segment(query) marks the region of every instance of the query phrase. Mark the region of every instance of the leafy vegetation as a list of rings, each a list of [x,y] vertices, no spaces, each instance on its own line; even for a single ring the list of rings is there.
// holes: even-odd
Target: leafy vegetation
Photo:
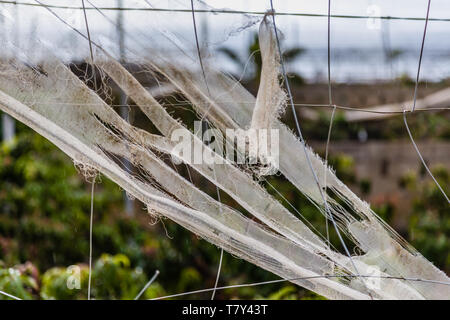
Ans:
[[[256,83],[260,82],[262,66],[262,59],[260,49],[258,34],[256,33],[252,35],[252,40],[247,49],[247,53],[246,57],[249,57],[248,61],[240,57],[239,53],[232,49],[227,47],[219,47],[218,52],[226,56],[231,61],[241,70],[243,71],[247,69],[248,71],[243,80],[246,82],[254,81]],[[305,51],[305,49],[300,47],[291,47],[282,52],[283,60],[289,68],[289,64],[299,58]],[[290,82],[299,85],[304,84],[304,79],[299,74],[293,73],[289,73]]]
[[[13,142],[0,145],[0,290],[25,299],[87,299],[87,292],[89,233],[90,186],[77,171],[71,160],[42,137],[19,124],[17,138]],[[133,299],[157,269],[162,271],[157,280],[146,291],[142,298],[152,298],[168,294],[213,287],[219,258],[218,249],[170,221],[164,219],[155,224],[145,212],[136,212],[135,217],[124,214],[122,190],[104,177],[96,186],[95,193],[93,238],[95,259],[92,276],[92,298],[97,299]],[[448,239],[450,235],[450,214],[448,206],[432,182],[410,173],[399,182],[400,186],[413,194],[413,209],[409,226],[409,239],[416,248],[439,267],[450,272],[450,249]],[[288,283],[281,283],[255,287],[235,288],[219,291],[217,298],[268,299],[321,299],[317,295]],[[273,177],[263,182],[271,193],[295,213],[287,204],[286,199],[324,234],[325,230],[323,218],[304,196],[281,177]],[[273,280],[274,275],[225,253],[223,264],[220,285],[228,285]],[[370,189],[370,179],[358,181],[355,176],[353,159],[345,155],[332,155],[330,162],[344,182],[359,185],[363,191]],[[384,204],[375,210],[389,223],[398,209],[389,204]],[[450,183],[449,173],[444,167],[436,167],[434,173],[444,187]],[[332,243],[339,247],[339,242],[332,230],[330,234]],[[191,298],[208,298],[210,293],[187,296]],[[273,187],[278,189],[282,196],[274,191]],[[79,283],[73,279],[79,274]],[[224,197],[226,203],[232,200]]]
[[[411,173],[404,176],[399,183],[404,188],[414,194],[413,205],[413,212],[410,221],[409,227],[410,241],[425,256],[448,273],[450,272],[450,207],[433,181],[420,179],[416,174]],[[441,166],[434,167],[433,174],[440,184],[448,194],[448,187],[450,184],[450,172]]]
[[[87,270],[89,243],[90,186],[78,172],[71,160],[45,139],[19,124],[17,137],[13,142],[1,145],[0,154],[0,276],[0,289],[24,299],[85,299],[87,295]],[[156,223],[142,210],[131,217],[124,213],[122,191],[108,179],[102,178],[101,183],[96,184],[94,202],[93,251],[95,260],[92,277],[92,296],[96,299],[132,299],[157,269],[161,272],[157,280],[146,292],[142,298],[150,298],[173,293],[212,287],[215,280],[219,256],[218,248],[202,240],[171,221],[164,219]],[[244,261],[225,254],[220,285],[265,281],[275,279],[272,274]],[[275,284],[257,287],[219,291],[216,296],[220,298],[243,298],[268,297],[282,288],[287,284]],[[67,281],[73,271],[73,265],[80,268],[80,289],[68,289]],[[308,294],[306,290],[296,288],[298,298]],[[208,298],[210,293],[189,296],[189,298]]]

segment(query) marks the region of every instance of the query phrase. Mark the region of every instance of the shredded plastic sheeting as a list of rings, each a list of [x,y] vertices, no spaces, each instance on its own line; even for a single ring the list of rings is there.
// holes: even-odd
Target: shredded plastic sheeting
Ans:
[[[330,190],[325,200],[340,229],[363,253],[352,257],[361,275],[368,275],[375,266],[379,270],[377,286],[370,285],[369,278],[353,277],[354,271],[349,257],[330,247],[325,238],[271,196],[258,180],[261,175],[274,174],[259,165],[244,167],[214,151],[192,131],[189,124],[173,117],[165,103],[159,102],[141,82],[149,79],[162,88],[157,95],[170,96],[175,92],[192,105],[199,118],[208,121],[209,125],[223,133],[228,129],[279,129],[279,172],[316,206],[318,214],[326,215],[325,205],[303,150],[304,143],[278,119],[285,106],[286,94],[280,81],[280,58],[277,53],[273,25],[264,18],[259,27],[262,61],[261,79],[257,97],[249,93],[237,80],[213,67],[214,56],[208,55],[205,65],[205,80],[193,53],[186,50],[184,39],[164,30],[156,30],[150,35],[125,34],[130,45],[117,52],[114,39],[106,34],[92,35],[93,52],[88,52],[89,44],[85,32],[55,18],[61,28],[67,28],[85,49],[84,57],[88,58],[85,70],[67,61],[71,59],[68,50],[41,43],[38,39],[31,39],[33,53],[16,43],[4,40],[4,48],[13,48],[9,58],[0,61],[0,108],[48,139],[85,169],[85,173],[100,172],[115,182],[129,194],[144,203],[152,214],[165,216],[210,242],[237,256],[330,299],[450,299],[450,287],[437,282],[450,283],[450,279],[407,243],[344,184],[311,148],[306,147],[321,188]],[[194,170],[199,175],[225,192],[249,213],[250,217],[215,200],[177,171],[165,159],[170,155]],[[126,122],[114,109],[111,94],[113,88],[120,88],[157,129],[158,133],[151,133]],[[192,147],[201,149],[214,163],[193,163],[186,154],[174,154],[175,143],[170,138],[177,129],[189,136]],[[172,54],[168,55],[144,44],[142,37],[163,39]],[[250,19],[229,34],[241,32],[252,24]],[[113,24],[113,20],[105,14],[96,12],[97,18]],[[135,168],[130,172],[119,163],[125,159]],[[388,277],[424,279],[435,282],[407,281]],[[248,156],[248,149],[236,149],[236,153]],[[340,278],[312,278],[324,275],[338,275]],[[332,198],[333,194],[346,204],[345,208]],[[123,63],[123,51],[127,57],[127,63]]]

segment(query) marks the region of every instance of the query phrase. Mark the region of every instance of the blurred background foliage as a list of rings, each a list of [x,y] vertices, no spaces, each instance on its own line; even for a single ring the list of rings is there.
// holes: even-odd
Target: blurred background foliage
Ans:
[[[12,142],[0,144],[0,289],[23,299],[87,299],[89,239],[90,185],[76,169],[72,161],[49,142],[16,121],[17,128],[16,137]],[[133,299],[157,270],[161,273],[154,283],[143,294],[142,299],[199,289],[214,287],[220,250],[168,220],[163,218],[156,223],[147,213],[142,204],[137,203],[134,216],[125,212],[122,189],[104,177],[96,184],[94,203],[92,295],[93,299]],[[427,258],[444,271],[450,274],[450,209],[434,183],[412,171],[398,180],[398,188],[412,195],[411,213],[400,215],[408,227],[401,234]],[[333,122],[332,142],[344,140],[353,143],[366,139],[388,141],[407,138],[403,121],[400,117],[383,120],[383,126],[378,122],[348,123],[338,109]],[[374,84],[345,88],[348,83],[333,83],[334,103],[347,106],[352,105],[359,107],[367,104],[367,96],[377,96],[380,104],[387,103],[391,96],[408,91],[410,95],[395,97],[396,102],[408,100],[412,94],[416,82],[404,73],[381,88]],[[317,228],[321,234],[325,234],[325,219],[304,196],[281,176],[272,176],[259,182],[277,199],[296,215],[298,211]],[[242,73],[233,75],[253,94],[257,91],[262,63],[257,34],[253,33],[244,54],[225,46],[218,49],[218,54],[225,56]],[[305,54],[305,48],[295,46],[284,49],[283,56],[295,100],[311,103],[328,103],[328,88],[323,79],[312,83],[292,69],[295,60]],[[219,299],[324,299],[289,282],[254,287],[232,288],[216,292]],[[219,285],[223,286],[272,280],[278,277],[244,261],[225,253]],[[443,115],[423,112],[407,118],[416,139],[450,139],[449,113]],[[330,154],[329,162],[340,179],[364,196],[370,193],[372,185],[370,178],[356,178],[354,158],[345,154]],[[326,141],[331,113],[320,110],[318,121],[302,121],[303,136],[320,141]],[[388,224],[403,210],[386,201],[371,206]],[[189,127],[196,117],[190,109],[168,107],[175,118],[182,118]],[[432,170],[448,194],[450,174],[447,168],[437,166]],[[386,61],[391,65],[406,53],[400,49],[393,48],[387,52]],[[151,130],[155,129],[150,120],[135,115],[133,109],[134,125]],[[293,129],[293,117],[288,107],[282,120]],[[330,238],[335,247],[342,249],[335,233],[330,228]],[[184,297],[209,299],[212,294],[208,292]],[[174,103],[185,100],[175,95],[165,99]],[[223,193],[222,200],[231,206],[236,204]],[[449,78],[436,85],[447,88],[450,83]],[[420,83],[419,96],[430,83]],[[356,104],[347,99],[356,96],[363,98]],[[215,188],[210,187],[209,193],[215,198]],[[304,95],[310,91],[311,100]],[[114,103],[121,103],[117,95]],[[76,280],[79,275],[79,289]],[[0,294],[0,299],[8,298]]]
[[[0,290],[24,299],[87,299],[89,241],[90,183],[79,173],[71,160],[48,141],[16,121],[17,131],[13,141],[0,144]],[[97,299],[134,299],[156,271],[160,271],[158,278],[144,293],[140,299],[149,299],[176,293],[214,287],[220,250],[165,218],[157,220],[149,215],[143,205],[135,201],[134,215],[125,212],[123,191],[104,176],[95,184],[93,240],[92,298]],[[405,237],[425,256],[446,272],[450,273],[450,212],[447,204],[431,180],[425,180],[412,171],[398,180],[398,188],[412,194],[412,212],[407,216],[402,215],[402,219],[408,219]],[[391,140],[405,136],[403,120],[399,118],[386,119],[382,127],[377,123],[348,123],[338,110],[334,119],[332,140],[360,141],[361,133],[372,140]],[[326,234],[325,219],[303,194],[282,177],[277,175],[264,178],[260,183],[295,215],[299,212],[316,227],[321,234]],[[287,282],[259,286],[224,289],[216,293],[217,299],[324,299],[318,295]],[[258,282],[278,279],[274,275],[225,252],[219,286]],[[256,88],[260,78],[261,60],[258,39],[255,33],[248,48],[249,61],[243,60],[232,48],[221,47],[218,51],[246,71],[242,81],[251,91]],[[450,135],[448,119],[437,114],[420,113],[408,120],[416,138],[448,139]],[[341,180],[364,195],[369,195],[371,188],[370,178],[357,179],[354,158],[344,153],[330,154],[329,162]],[[329,113],[321,112],[318,121],[302,121],[304,135],[319,140],[326,140],[330,120]],[[371,206],[389,224],[400,209],[388,201]],[[197,118],[191,110],[168,107],[176,118],[182,118],[188,126]],[[448,188],[450,175],[445,167],[435,167],[433,172],[443,187]],[[304,53],[304,48],[292,47],[283,52],[283,57],[288,64]],[[154,131],[151,122],[135,114],[132,108],[134,125]],[[300,74],[290,73],[290,80],[297,90],[306,84]],[[342,249],[336,234],[330,227],[330,241],[338,249]],[[184,298],[210,299],[211,292],[185,296]],[[283,121],[292,127],[292,115],[287,109]],[[222,192],[222,201],[232,206],[237,204]],[[217,195],[214,187],[210,185],[205,189],[213,198]],[[410,86],[408,79],[400,78],[399,85]],[[0,299],[9,299],[1,294]]]
[[[44,138],[19,124],[16,138],[11,142],[1,144],[0,149],[0,289],[24,299],[87,299],[89,236],[90,185],[76,169],[72,161]],[[153,298],[168,294],[213,287],[219,258],[219,249],[164,218],[156,224],[140,204],[142,210],[131,217],[124,212],[122,190],[105,177],[95,188],[93,239],[94,257],[92,280],[92,298],[97,299],[133,299],[157,269],[161,272],[155,282],[147,289],[142,298]],[[398,186],[413,194],[413,211],[409,219],[407,239],[425,256],[446,272],[450,272],[450,212],[447,204],[432,181],[418,182],[414,173],[403,176]],[[217,291],[217,299],[322,299],[315,294],[286,282],[255,287],[235,288]],[[287,200],[324,233],[324,219],[303,195],[282,178],[276,176],[260,182],[295,214],[294,209],[287,204]],[[229,254],[225,254],[219,286],[274,280],[275,276]],[[355,176],[353,159],[347,155],[330,156],[330,163],[344,182],[362,186],[360,190],[370,189],[370,180],[358,181]],[[396,207],[386,204],[375,208],[378,214],[389,222],[395,213]],[[449,185],[449,172],[443,167],[434,167],[434,173],[444,187]],[[74,271],[79,270],[80,288],[69,289],[68,282]],[[209,298],[211,292],[187,296],[187,298]],[[339,248],[335,233],[331,233],[332,242]],[[282,196],[272,189],[277,188]],[[211,189],[212,196],[216,190]],[[8,298],[0,295],[0,299]]]
[[[450,272],[450,209],[448,204],[437,187],[432,181],[422,182],[419,183],[417,175],[413,173],[408,173],[399,182],[400,186],[406,189],[413,194],[413,211],[410,219],[409,230],[409,235],[411,243],[425,256],[448,273]],[[434,176],[438,181],[446,190],[448,195],[448,187],[450,184],[450,175],[448,170],[441,166],[436,166],[432,171]]]

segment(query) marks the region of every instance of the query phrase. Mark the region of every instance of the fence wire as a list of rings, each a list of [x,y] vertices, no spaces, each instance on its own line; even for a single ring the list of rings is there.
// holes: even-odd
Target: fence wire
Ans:
[[[276,12],[273,8],[272,1],[270,0],[273,22],[275,27],[275,16],[289,16],[308,17],[327,18],[328,26],[328,88],[329,104],[294,103],[283,63],[282,64],[283,72],[298,133],[304,142],[294,107],[327,108],[332,109],[332,113],[328,130],[325,162],[327,162],[329,145],[331,140],[333,119],[337,109],[349,111],[391,115],[403,115],[405,126],[411,142],[431,177],[449,203],[449,199],[427,166],[414,140],[406,119],[406,114],[425,112],[450,110],[450,107],[428,108],[415,108],[421,66],[428,21],[450,22],[450,18],[429,18],[431,0],[428,1],[426,17],[373,16],[363,15],[341,15],[331,14],[331,0],[328,1],[328,14],[281,12]],[[425,21],[415,86],[413,104],[410,110],[405,109],[400,111],[382,111],[344,106],[333,104],[331,80],[331,42],[330,38],[331,28],[331,18],[350,19],[369,19],[419,21]],[[51,5],[37,1],[33,3],[18,1],[6,1],[0,0],[0,4],[34,7],[42,7],[48,10],[53,9],[87,10],[108,11],[130,11],[179,12],[192,14],[199,61],[206,83],[206,78],[202,62],[195,23],[195,13],[232,14],[267,15],[267,12],[257,11],[246,11],[223,9],[195,9],[192,0],[190,9],[159,8],[149,7],[85,7],[83,0],[82,6]],[[324,278],[339,278],[343,276],[335,275],[325,275],[299,278],[275,280],[269,281],[218,287],[218,281],[220,273],[220,263],[214,288],[196,290],[155,298],[160,299],[177,297],[196,293],[213,292],[213,298],[216,291],[231,288],[237,288],[277,283],[287,281]],[[444,285],[450,285],[450,283],[446,282],[423,279],[386,276],[381,278],[409,281],[436,283]],[[355,266],[356,274],[344,276],[350,278],[363,278],[374,277],[359,274]],[[93,62],[92,47],[86,15],[85,14],[87,32],[90,46],[91,58]],[[138,299],[160,272],[156,271],[155,275],[139,294]],[[15,299],[21,299],[1,290],[0,294]],[[278,36],[275,28],[279,53],[282,58]],[[351,261],[351,256],[342,239],[341,241]],[[180,102],[170,105],[187,105],[191,103]],[[328,227],[328,218],[334,223],[332,215],[326,218]],[[221,197],[218,189],[217,189],[219,202]],[[112,106],[125,106],[120,103]],[[317,181],[319,189],[322,193],[319,182]],[[339,236],[339,231],[335,225],[336,231]],[[317,178],[314,171],[311,167],[316,180]],[[93,255],[90,254],[90,262]],[[220,261],[222,261],[222,251]],[[327,203],[325,199],[325,207]]]

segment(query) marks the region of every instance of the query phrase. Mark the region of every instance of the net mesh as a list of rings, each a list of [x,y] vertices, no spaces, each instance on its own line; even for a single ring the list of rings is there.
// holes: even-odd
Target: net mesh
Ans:
[[[223,39],[241,34],[250,26],[260,22],[259,39],[262,61],[258,93],[255,97],[234,78],[218,69],[216,57],[204,46],[204,52],[194,50],[195,41],[169,31],[156,21],[150,32],[119,30],[126,43],[95,25],[121,27],[112,13],[97,8],[96,1],[88,1],[90,5],[85,17],[94,33],[87,34],[85,29],[54,8],[37,7],[71,35],[71,45],[66,47],[33,38],[26,44],[10,39],[2,39],[2,45],[7,51],[0,63],[0,109],[38,132],[71,157],[87,178],[93,179],[99,172],[114,181],[131,196],[143,202],[152,215],[167,217],[205,239],[229,252],[310,290],[332,299],[450,299],[450,287],[437,282],[449,283],[450,279],[404,240],[371,209],[369,205],[354,194],[313,150],[279,119],[286,105],[288,93],[284,90],[274,26],[268,16],[257,18],[243,15],[241,22],[232,21],[233,28],[225,32]],[[192,124],[168,111],[180,102],[191,106],[196,118],[202,120],[219,135],[227,136],[226,147],[245,158],[255,158],[247,144],[237,144],[225,134],[228,129],[234,129],[244,136],[254,129],[279,130],[279,162],[276,167],[280,171],[266,170],[267,159],[259,158],[254,165],[243,165],[233,158],[226,157],[199,136]],[[291,212],[268,192],[261,182],[261,177],[280,173],[307,198],[328,221],[331,217],[341,231],[361,252],[350,257],[331,246],[327,239],[312,226]],[[177,171],[176,165],[185,165],[227,194],[249,213],[245,214],[211,197],[188,177]],[[121,90],[132,105],[150,120],[155,129],[151,132],[132,124],[121,116],[120,106],[114,105],[113,90]],[[174,134],[187,138],[187,145],[212,161],[197,163],[189,152],[178,152]],[[355,277],[355,266],[359,275],[367,275],[375,268],[379,270],[377,286],[370,285],[370,278]],[[404,281],[409,278],[432,280],[436,282]],[[163,43],[164,48],[147,45],[155,42]],[[86,59],[79,63],[72,62],[77,58]],[[143,84],[152,83],[152,90]],[[12,23],[9,32],[15,31]]]

